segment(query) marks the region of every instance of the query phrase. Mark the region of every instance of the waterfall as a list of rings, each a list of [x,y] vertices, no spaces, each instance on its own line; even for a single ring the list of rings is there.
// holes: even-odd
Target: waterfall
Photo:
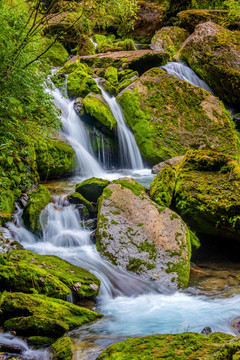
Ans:
[[[74,109],[74,102],[69,99],[64,97],[58,89],[54,87],[53,90],[48,90],[53,96],[55,105],[61,110],[61,115],[62,129],[69,144],[71,145],[75,152],[77,161],[77,174],[81,175],[85,177],[90,177],[95,176],[102,177],[104,173],[103,169],[95,157],[92,149],[90,141],[89,136],[81,120],[77,114]]]
[[[144,169],[144,167],[141,154],[137,145],[133,134],[125,122],[123,116],[122,111],[114,96],[111,97],[99,84],[97,80],[98,85],[102,92],[103,96],[111,110],[113,115],[117,122],[117,127],[120,152],[120,156],[121,164],[122,168],[139,169]]]
[[[165,65],[160,67],[163,69],[168,73],[180,79],[180,80],[184,80],[194,85],[202,88],[210,92],[214,95],[214,94],[211,88],[188,66],[184,63],[180,62],[170,62]]]

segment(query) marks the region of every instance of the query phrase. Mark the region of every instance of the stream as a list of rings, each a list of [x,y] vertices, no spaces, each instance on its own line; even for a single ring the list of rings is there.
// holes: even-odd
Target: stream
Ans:
[[[95,274],[101,281],[101,290],[94,310],[106,315],[102,319],[92,324],[86,325],[69,333],[73,342],[74,359],[94,360],[108,346],[115,342],[120,341],[129,337],[155,334],[174,333],[189,331],[201,332],[208,325],[212,330],[234,334],[231,324],[232,320],[240,315],[240,291],[238,283],[240,278],[240,266],[231,270],[229,264],[210,264],[204,264],[205,268],[197,268],[186,290],[173,292],[143,280],[136,275],[113,265],[101,257],[90,237],[92,230],[81,219],[77,209],[66,201],[64,196],[74,191],[75,185],[85,179],[93,176],[111,180],[126,176],[132,177],[145,186],[149,186],[154,176],[149,168],[145,168],[133,134],[124,121],[121,110],[114,97],[110,97],[102,88],[102,93],[117,121],[121,166],[118,170],[107,169],[92,149],[89,132],[84,123],[74,110],[74,101],[64,97],[58,89],[49,90],[53,95],[56,106],[61,110],[62,132],[76,152],[77,169],[72,178],[45,183],[52,193],[52,201],[44,210],[41,215],[41,222],[43,229],[42,237],[36,237],[25,228],[21,218],[22,208],[18,205],[14,216],[14,220],[6,225],[5,233],[21,243],[26,248],[40,254],[56,255]],[[185,69],[183,64],[170,63],[163,68],[170,73],[179,74],[179,77],[203,88],[208,86],[189,68]],[[47,360],[50,356],[45,352],[42,356],[33,358]]]

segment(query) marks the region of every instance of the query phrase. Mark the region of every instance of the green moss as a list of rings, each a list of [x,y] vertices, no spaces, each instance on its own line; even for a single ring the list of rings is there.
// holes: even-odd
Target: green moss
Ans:
[[[54,66],[61,66],[66,62],[69,55],[67,51],[62,44],[58,41],[56,41],[51,47],[41,58],[48,62],[50,64]],[[52,44],[54,40],[53,39],[43,38],[42,41],[43,46],[44,50],[51,44]]]
[[[95,47],[94,45],[88,36],[82,34],[78,40],[77,55],[82,56],[92,55],[95,54]]]
[[[145,159],[151,164],[155,164],[170,158],[181,155],[191,148],[203,147],[207,149],[214,147],[215,151],[219,151],[233,155],[238,153],[239,143],[237,135],[232,122],[222,104],[215,99],[214,104],[212,104],[213,98],[208,92],[176,78],[168,74],[161,69],[153,68],[145,73],[126,90],[121,93],[117,98],[122,108],[126,121],[133,131],[140,150]],[[218,130],[216,134],[216,127]]]
[[[6,293],[1,304],[1,323],[4,323],[5,328],[15,331],[19,334],[29,336],[33,334],[40,336],[58,337],[63,335],[67,331],[99,318],[101,315],[89,310],[72,304],[59,299],[48,298],[41,295],[32,295],[20,293]]]
[[[36,140],[35,144],[36,148],[36,161],[38,170],[41,180],[56,178],[68,173],[74,170],[75,166],[75,155],[74,151],[71,146],[62,141],[54,139],[50,139],[46,142],[40,142]]]
[[[66,62],[62,68],[57,72],[60,74],[69,74],[74,72],[77,70],[82,71],[90,75],[93,74],[93,70],[85,64],[82,63],[77,60],[73,62],[70,61]]]
[[[109,129],[111,130],[117,126],[117,123],[110,109],[102,96],[99,95],[89,94],[83,99],[83,103],[86,113],[87,113],[91,115],[98,121]]]
[[[49,191],[45,186],[41,185],[40,185],[30,194],[28,203],[26,207],[24,208],[23,217],[25,225],[28,229],[36,233],[42,230],[39,217],[42,210],[47,206],[51,199],[51,196]]]
[[[40,347],[44,346],[49,345],[55,342],[55,339],[50,337],[36,336],[32,336],[28,338],[28,343],[31,345],[38,346],[42,346]]]
[[[53,344],[52,345],[50,349],[54,352],[53,359],[54,360],[71,360],[73,355],[72,348],[71,339],[68,337],[63,337],[59,339]]]
[[[145,188],[136,181],[132,179],[119,179],[112,182],[115,184],[120,184],[121,186],[129,189],[137,196],[141,195],[141,194],[146,192],[146,188]]]
[[[181,259],[177,262],[179,263],[168,262],[167,264],[168,268],[165,270],[167,274],[168,273],[175,273],[177,274],[177,278],[178,288],[183,288],[187,287],[189,281],[190,267],[190,262],[185,259]]]
[[[92,77],[88,75],[88,74],[81,70],[76,70],[68,76],[67,85],[67,89],[70,96],[75,97],[84,97],[91,93],[101,94],[101,91]]]
[[[118,73],[116,68],[114,67],[108,67],[106,70],[105,75],[106,76],[104,76],[106,80],[110,82],[113,86],[117,86],[118,82]]]
[[[156,266],[155,264],[151,264],[138,258],[133,258],[129,260],[129,264],[126,266],[127,270],[138,273],[136,272],[143,271],[145,267],[146,268],[149,270],[155,268]]]
[[[78,192],[74,192],[68,196],[68,201],[72,204],[83,204],[88,210],[91,215],[92,216],[96,215],[96,208],[92,203],[87,200]]]
[[[1,288],[10,291],[32,292],[33,289],[40,293],[50,296],[64,299],[72,291],[77,297],[90,299],[95,298],[98,294],[100,287],[100,282],[98,278],[86,270],[71,264],[55,256],[43,255],[39,255],[27,250],[13,250],[9,255],[8,262],[5,266],[1,265],[1,271],[0,280]],[[76,287],[75,284],[81,285]]]
[[[175,335],[171,334],[163,335],[155,335],[139,338],[131,338],[113,345],[106,349],[97,359],[100,360],[152,360],[159,359],[174,360],[172,359],[181,360],[187,360],[206,359],[207,356],[220,345],[232,338],[232,335],[222,334],[220,332],[217,338],[215,334],[211,334],[207,337],[201,334],[193,333],[183,333]]]
[[[172,202],[172,198],[174,193],[175,183],[175,171],[171,166],[167,165],[166,165],[158,174],[153,180],[150,187],[150,196],[157,204],[161,206],[170,207]]]
[[[103,191],[110,183],[108,180],[105,180],[98,178],[93,177],[86,180],[85,180],[81,183],[76,185],[76,192],[80,193],[83,196],[89,201],[96,203],[99,197],[102,195]]]

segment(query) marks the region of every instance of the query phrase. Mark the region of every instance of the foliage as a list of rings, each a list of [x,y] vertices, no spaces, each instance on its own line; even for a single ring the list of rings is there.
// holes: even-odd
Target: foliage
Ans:
[[[224,4],[229,10],[229,19],[232,20],[239,20],[240,18],[240,2],[237,0],[227,0],[223,2],[225,3]]]

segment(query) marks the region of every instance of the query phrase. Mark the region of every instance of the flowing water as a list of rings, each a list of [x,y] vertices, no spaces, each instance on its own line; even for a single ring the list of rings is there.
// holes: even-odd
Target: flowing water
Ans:
[[[229,296],[224,287],[220,293],[213,294],[202,286],[199,292],[197,281],[185,291],[172,292],[168,289],[159,287],[157,283],[144,281],[135,275],[111,264],[100,256],[91,240],[91,230],[83,223],[75,206],[69,204],[63,196],[53,195],[52,201],[41,214],[41,222],[43,229],[42,237],[37,237],[25,229],[22,219],[22,207],[18,205],[13,221],[8,223],[4,233],[8,237],[12,237],[24,245],[24,247],[40,254],[56,255],[97,275],[101,281],[101,289],[95,309],[105,315],[103,319],[74,331],[70,334],[73,342],[74,354],[74,359],[94,360],[103,349],[115,342],[131,336],[148,335],[158,333],[176,333],[186,331],[193,331],[200,332],[204,327],[209,326],[215,331],[220,331],[232,333],[231,321],[240,314],[240,298],[239,291]],[[98,160],[92,149],[89,134],[80,118],[76,114],[73,108],[73,102],[63,97],[55,88],[52,92],[56,104],[61,110],[62,115],[63,131],[69,142],[75,150],[78,164],[78,175],[68,180],[46,184],[54,194],[65,194],[74,191],[74,184],[83,178],[94,176],[113,179],[122,176],[132,176],[145,185],[151,181],[150,169],[144,169],[141,157],[132,134],[124,122],[121,111],[114,98],[102,91],[105,98],[118,122],[119,134],[124,133],[125,139],[120,140],[120,148],[124,146],[128,149],[122,158],[122,167],[131,169],[111,172],[104,170],[98,161],[102,155],[98,153]],[[49,359],[49,354],[44,350],[39,350],[39,357],[35,358],[44,360]],[[24,354],[31,350],[24,342]],[[240,278],[240,270],[235,279]],[[1,337],[7,338],[7,333]]]

